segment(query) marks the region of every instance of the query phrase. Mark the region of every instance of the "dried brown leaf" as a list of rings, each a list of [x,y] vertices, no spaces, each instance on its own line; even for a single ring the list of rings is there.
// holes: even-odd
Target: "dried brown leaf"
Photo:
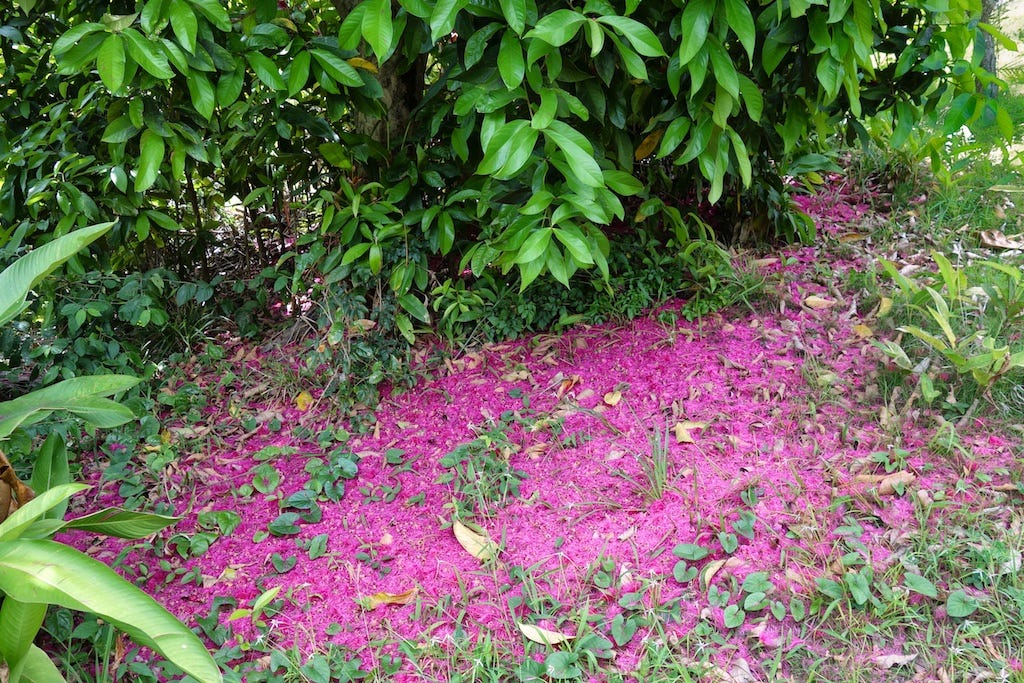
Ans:
[[[916,476],[906,471],[901,470],[885,477],[879,484],[878,491],[879,495],[892,495],[897,492],[897,488],[901,485],[906,485],[911,483],[916,480]]]
[[[674,426],[674,432],[677,443],[696,443],[691,433],[694,430],[702,430],[707,426],[706,422],[687,421],[678,422]]]
[[[882,668],[887,669],[908,664],[916,660],[918,656],[916,653],[903,655],[896,654],[882,655],[877,655],[871,658],[873,662]]]
[[[410,604],[416,597],[418,593],[418,587],[414,587],[401,593],[394,593],[380,592],[367,596],[362,596],[356,599],[357,604],[364,609],[369,610],[374,610],[383,605],[403,605]]]
[[[616,390],[606,393],[603,397],[603,401],[608,405],[614,407],[621,401],[622,395],[621,391]]]
[[[836,305],[837,301],[816,295],[809,295],[803,299],[803,304],[808,307],[815,310],[821,310],[828,309]]]
[[[494,558],[498,551],[498,546],[487,534],[485,530],[481,529],[482,534],[472,530],[456,519],[452,526],[454,535],[461,546],[470,554],[484,562]]]
[[[536,643],[546,645],[557,645],[572,640],[574,636],[562,633],[530,624],[517,622],[517,626],[526,638]]]

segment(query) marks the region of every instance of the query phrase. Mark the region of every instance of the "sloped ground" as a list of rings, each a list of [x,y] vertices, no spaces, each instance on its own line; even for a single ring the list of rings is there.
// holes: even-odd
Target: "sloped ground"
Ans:
[[[1008,528],[1020,520],[1012,505],[1021,454],[1019,441],[977,418],[960,433],[958,446],[939,449],[929,414],[893,415],[880,399],[877,304],[839,287],[848,272],[865,272],[874,257],[864,227],[868,208],[837,189],[808,203],[822,236],[818,246],[788,249],[750,263],[765,275],[765,299],[690,323],[681,318],[677,301],[633,322],[585,328],[482,348],[427,368],[416,389],[387,397],[369,434],[348,436],[328,400],[293,392],[283,403],[263,403],[244,381],[271,361],[266,351],[225,339],[226,359],[218,371],[198,366],[188,385],[210,396],[207,407],[165,422],[168,460],[141,495],[156,501],[170,495],[183,520],[160,538],[131,548],[78,536],[72,540],[103,561],[115,562],[183,619],[228,644],[242,644],[261,668],[272,664],[265,646],[293,647],[304,656],[339,645],[380,680],[472,679],[488,670],[570,679],[681,680],[679,671],[709,675],[708,680],[944,680],[963,619],[948,613],[952,594],[969,602],[984,597],[953,574],[923,578],[917,554],[935,531],[964,511],[996,509]],[[993,654],[988,672],[1011,672],[1021,643],[987,636]],[[278,601],[260,620],[233,613],[275,588]],[[903,623],[880,625],[891,600],[917,607]],[[91,505],[120,503],[117,480],[104,482]],[[97,482],[108,462],[100,459],[87,474]],[[918,629],[931,629],[933,646],[922,646]],[[218,531],[214,512],[230,513]],[[836,631],[851,639],[837,650]]]

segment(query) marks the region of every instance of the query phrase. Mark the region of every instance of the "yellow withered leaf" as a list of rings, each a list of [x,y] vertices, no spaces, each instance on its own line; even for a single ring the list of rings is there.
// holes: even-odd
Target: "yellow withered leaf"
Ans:
[[[889,313],[892,307],[893,303],[892,299],[888,297],[881,297],[876,314],[877,318],[881,318]]]
[[[707,422],[683,421],[675,424],[674,431],[677,443],[696,443],[691,433],[692,430],[702,430],[707,426]]]
[[[295,405],[297,410],[304,413],[311,406],[314,400],[311,394],[307,391],[301,391],[295,398]]]
[[[546,645],[557,645],[572,640],[574,636],[565,634],[533,625],[517,622],[517,626],[526,638],[536,643]]]
[[[854,326],[853,330],[859,338],[864,339],[874,336],[873,330],[869,326],[865,324],[861,323]]]
[[[607,393],[604,395],[603,400],[607,405],[614,407],[621,401],[622,395],[621,391],[616,390]]]
[[[498,551],[498,546],[487,534],[482,528],[480,533],[475,532],[456,519],[453,523],[452,528],[457,541],[470,554],[484,562],[494,558]]]
[[[418,587],[414,587],[401,593],[394,593],[380,592],[367,596],[362,596],[356,599],[357,604],[364,609],[369,610],[374,610],[383,605],[404,605],[409,604],[414,601],[418,593]]]
[[[358,57],[353,57],[347,60],[347,61],[351,66],[365,70],[375,74],[378,73],[378,69],[376,65],[366,59]]]
[[[836,305],[836,301],[815,295],[809,295],[804,299],[803,303],[810,308],[816,310],[821,310],[830,308]]]
[[[634,154],[635,161],[640,161],[651,155],[659,144],[664,133],[664,129],[657,129],[645,137],[637,147]]]

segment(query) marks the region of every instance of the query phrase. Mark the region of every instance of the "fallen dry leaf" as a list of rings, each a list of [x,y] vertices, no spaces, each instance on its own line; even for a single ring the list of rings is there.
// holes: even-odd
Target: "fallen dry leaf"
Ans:
[[[729,559],[717,560],[708,563],[701,571],[699,575],[699,584],[702,591],[706,591],[719,571],[723,569],[734,569],[744,564],[743,559],[736,557],[730,557]]]
[[[485,561],[492,559],[497,555],[498,545],[487,535],[485,530],[481,529],[482,533],[478,533],[466,527],[463,523],[456,519],[452,526],[454,535],[461,546],[469,553],[480,560]]]
[[[803,299],[803,304],[808,307],[815,310],[821,310],[828,309],[836,305],[836,301],[815,295],[809,295]]]
[[[906,471],[901,470],[886,477],[880,482],[878,489],[879,495],[892,495],[897,492],[897,489],[900,484],[905,485],[912,483],[916,478],[916,476]]]
[[[551,645],[557,645],[572,640],[574,636],[565,634],[533,625],[517,622],[517,626],[526,638],[538,644]]]
[[[900,655],[896,654],[882,655],[877,655],[871,658],[874,663],[885,669],[908,664],[917,659],[918,655],[914,654]]]
[[[874,331],[867,325],[862,323],[854,326],[853,330],[859,338],[864,339],[874,336]]]
[[[691,434],[691,430],[702,430],[707,426],[707,422],[681,421],[674,425],[675,438],[677,443],[696,443]]]
[[[369,610],[374,610],[383,605],[403,605],[410,604],[416,597],[418,593],[418,587],[414,587],[401,593],[394,593],[380,592],[367,596],[362,596],[356,599],[357,604],[364,609]]]
[[[314,400],[311,394],[307,391],[301,391],[295,398],[295,406],[298,411],[303,412],[307,411],[312,404]]]
[[[621,391],[616,390],[607,393],[604,395],[603,400],[607,405],[614,407],[621,401],[622,395]]]
[[[893,302],[891,298],[887,297],[881,297],[879,303],[877,311],[875,313],[875,317],[881,318],[888,314],[892,308]]]
[[[1008,236],[999,230],[991,229],[980,232],[980,238],[981,244],[987,247],[1004,249],[1017,250],[1024,249],[1024,237],[1020,236]]]
[[[751,263],[756,267],[761,268],[769,266],[776,264],[780,260],[777,258],[769,257],[767,258],[756,259]]]

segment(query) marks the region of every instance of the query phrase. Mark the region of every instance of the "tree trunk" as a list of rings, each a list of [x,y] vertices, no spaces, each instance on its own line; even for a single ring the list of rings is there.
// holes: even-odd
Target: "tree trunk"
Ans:
[[[987,33],[983,33],[983,40],[985,49],[981,64],[982,68],[993,74],[997,74],[997,57],[995,39]],[[1000,0],[982,0],[982,10],[980,21],[989,24],[994,24],[997,20],[996,14]],[[979,86],[979,91],[990,97],[995,97],[998,92],[998,87],[995,83],[984,86]]]

